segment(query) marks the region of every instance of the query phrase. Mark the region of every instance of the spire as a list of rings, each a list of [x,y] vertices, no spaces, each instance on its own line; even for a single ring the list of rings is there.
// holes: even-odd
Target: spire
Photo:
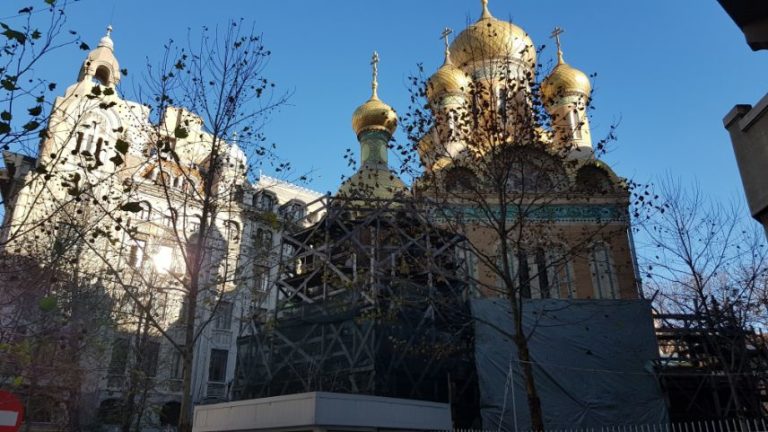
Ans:
[[[372,69],[372,82],[371,86],[372,90],[372,94],[371,99],[374,100],[378,100],[377,90],[378,86],[378,82],[377,78],[378,74],[378,69],[379,57],[378,53],[374,50],[371,61]]]
[[[107,29],[105,36],[101,38],[99,42],[98,47],[104,47],[108,48],[112,51],[114,49],[114,45],[112,40],[111,38],[111,34],[113,30],[111,24],[107,26],[106,31]]]
[[[444,47],[445,45],[444,52],[445,56],[444,61],[444,65],[452,64],[450,56],[449,42],[448,38],[452,31],[453,30],[446,26],[441,34],[441,37],[444,41]]]
[[[490,12],[488,6],[488,0],[481,0],[482,5],[483,9],[481,17],[481,19],[486,19],[491,18],[493,17]]]
[[[114,44],[111,38],[113,29],[110,24],[106,29],[106,33],[100,40],[97,47],[89,53],[82,66],[78,77],[78,81],[82,81],[87,78],[96,78],[102,85],[113,86],[119,82],[120,78],[120,71],[119,64],[114,53]]]
[[[551,37],[555,39],[557,48],[558,62],[558,64],[563,64],[565,63],[563,59],[563,53],[561,47],[560,34],[564,33],[563,29],[559,27],[555,27],[552,33],[551,32]]]

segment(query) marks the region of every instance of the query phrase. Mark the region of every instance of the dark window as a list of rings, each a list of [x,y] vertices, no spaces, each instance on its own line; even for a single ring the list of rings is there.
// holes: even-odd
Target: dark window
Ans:
[[[268,291],[269,287],[269,271],[268,267],[261,265],[254,265],[254,289],[258,291],[264,292]]]
[[[209,376],[208,381],[215,382],[225,382],[227,366],[228,354],[227,350],[212,349],[211,351],[209,367]]]
[[[254,206],[258,208],[259,210],[272,212],[276,201],[274,197],[270,194],[266,193],[259,193],[254,200]]]
[[[112,353],[109,366],[109,374],[114,375],[121,375],[125,372],[129,349],[129,340],[126,338],[117,338],[112,345]]]
[[[271,249],[273,240],[273,236],[271,231],[267,229],[258,228],[256,232],[256,247],[260,249]]]
[[[157,373],[159,355],[160,347],[160,343],[155,341],[149,341],[147,344],[141,354],[142,371],[149,377],[155,377]]]
[[[56,401],[51,397],[44,395],[33,395],[30,399],[27,405],[28,411],[28,418],[30,422],[46,423],[50,423],[54,421],[54,414],[56,406]]]
[[[214,328],[219,329],[223,329],[227,330],[231,329],[232,313],[233,306],[231,302],[221,301],[215,311],[213,320],[214,322]]]
[[[183,379],[183,357],[180,351],[184,349],[183,345],[177,349],[173,349],[171,356],[171,362],[170,379]]]
[[[98,418],[101,423],[111,425],[120,424],[122,416],[123,406],[123,401],[119,399],[106,399],[101,402],[98,411]]]

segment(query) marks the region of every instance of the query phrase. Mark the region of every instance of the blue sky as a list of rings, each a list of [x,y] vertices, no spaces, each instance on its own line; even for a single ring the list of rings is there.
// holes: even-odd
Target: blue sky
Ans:
[[[562,37],[566,61],[588,73],[598,73],[593,82],[594,92],[593,135],[601,138],[612,124],[619,123],[618,140],[605,158],[621,176],[645,183],[669,173],[687,183],[698,181],[704,191],[719,200],[744,199],[728,135],[721,120],[735,103],[754,103],[767,92],[768,52],[751,52],[741,33],[715,0],[642,1],[590,0],[490,0],[491,12],[498,18],[510,19],[529,33],[537,45],[548,45],[540,59],[548,65],[555,54],[549,35],[556,25],[567,31]],[[123,85],[129,85],[141,75],[147,58],[157,60],[167,39],[184,40],[188,28],[223,24],[234,17],[253,21],[274,54],[266,74],[282,88],[294,92],[289,105],[273,116],[266,131],[270,140],[277,143],[281,157],[292,161],[297,173],[312,172],[313,180],[308,186],[321,192],[337,190],[341,174],[350,174],[342,156],[346,148],[358,149],[350,124],[351,112],[369,96],[370,71],[369,60],[374,49],[381,53],[379,96],[402,114],[408,107],[407,77],[420,61],[432,72],[442,63],[441,30],[447,25],[458,32],[480,15],[480,0],[288,0],[212,1],[190,0],[81,0],[69,10],[69,26],[78,30],[93,47],[110,22],[114,28],[113,38],[118,59],[130,72]],[[85,53],[74,48],[59,52],[36,71],[61,83],[60,89],[74,81]],[[5,0],[0,7],[0,17],[11,15],[28,1]]]

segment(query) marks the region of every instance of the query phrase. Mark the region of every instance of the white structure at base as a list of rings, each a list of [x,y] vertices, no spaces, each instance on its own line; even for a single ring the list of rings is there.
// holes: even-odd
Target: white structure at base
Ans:
[[[193,432],[256,431],[332,431],[348,430],[363,431],[386,430],[391,431],[452,430],[450,404],[394,398],[323,392],[305,393],[200,406],[195,406]]]

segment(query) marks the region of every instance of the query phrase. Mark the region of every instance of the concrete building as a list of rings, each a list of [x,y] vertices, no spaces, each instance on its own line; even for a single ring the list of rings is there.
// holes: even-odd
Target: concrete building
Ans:
[[[751,215],[768,230],[768,173],[766,169],[768,165],[768,114],[768,93],[756,105],[740,104],[732,108],[722,121],[730,135]],[[744,34],[748,45],[755,51],[768,49],[768,4],[763,2],[730,0],[717,0]]]
[[[246,175],[247,158],[233,137],[215,137],[206,131],[202,118],[183,109],[170,108],[153,121],[148,106],[121,98],[117,87],[121,74],[110,29],[83,62],[78,78],[54,103],[46,137],[41,142],[36,157],[4,151],[5,168],[0,173],[0,184],[5,210],[1,234],[4,254],[25,257],[50,273],[72,274],[76,263],[81,286],[97,287],[107,299],[109,323],[89,331],[98,332],[101,343],[78,361],[86,372],[78,386],[80,424],[115,424],[121,421],[118,414],[128,399],[142,409],[136,414],[142,426],[151,428],[173,423],[179,409],[182,369],[179,347],[184,345],[185,312],[188,306],[184,280],[201,227],[202,192],[207,176],[214,175],[211,195],[216,201],[207,232],[207,250],[203,251],[200,294],[196,309],[197,340],[195,344],[192,389],[194,404],[228,400],[235,364],[237,334],[250,318],[274,307],[273,285],[279,264],[281,232],[316,209],[307,205],[321,194],[264,174],[252,181]],[[64,421],[56,395],[35,401],[34,420],[51,423]],[[22,317],[18,322],[3,322],[22,337],[34,327]],[[70,260],[64,263],[51,246],[59,245]],[[166,144],[174,149],[173,156],[161,147]],[[49,379],[43,385],[56,386],[56,379]],[[182,126],[187,134],[174,133]],[[213,149],[220,155],[216,164]],[[9,289],[0,293],[11,297]]]

